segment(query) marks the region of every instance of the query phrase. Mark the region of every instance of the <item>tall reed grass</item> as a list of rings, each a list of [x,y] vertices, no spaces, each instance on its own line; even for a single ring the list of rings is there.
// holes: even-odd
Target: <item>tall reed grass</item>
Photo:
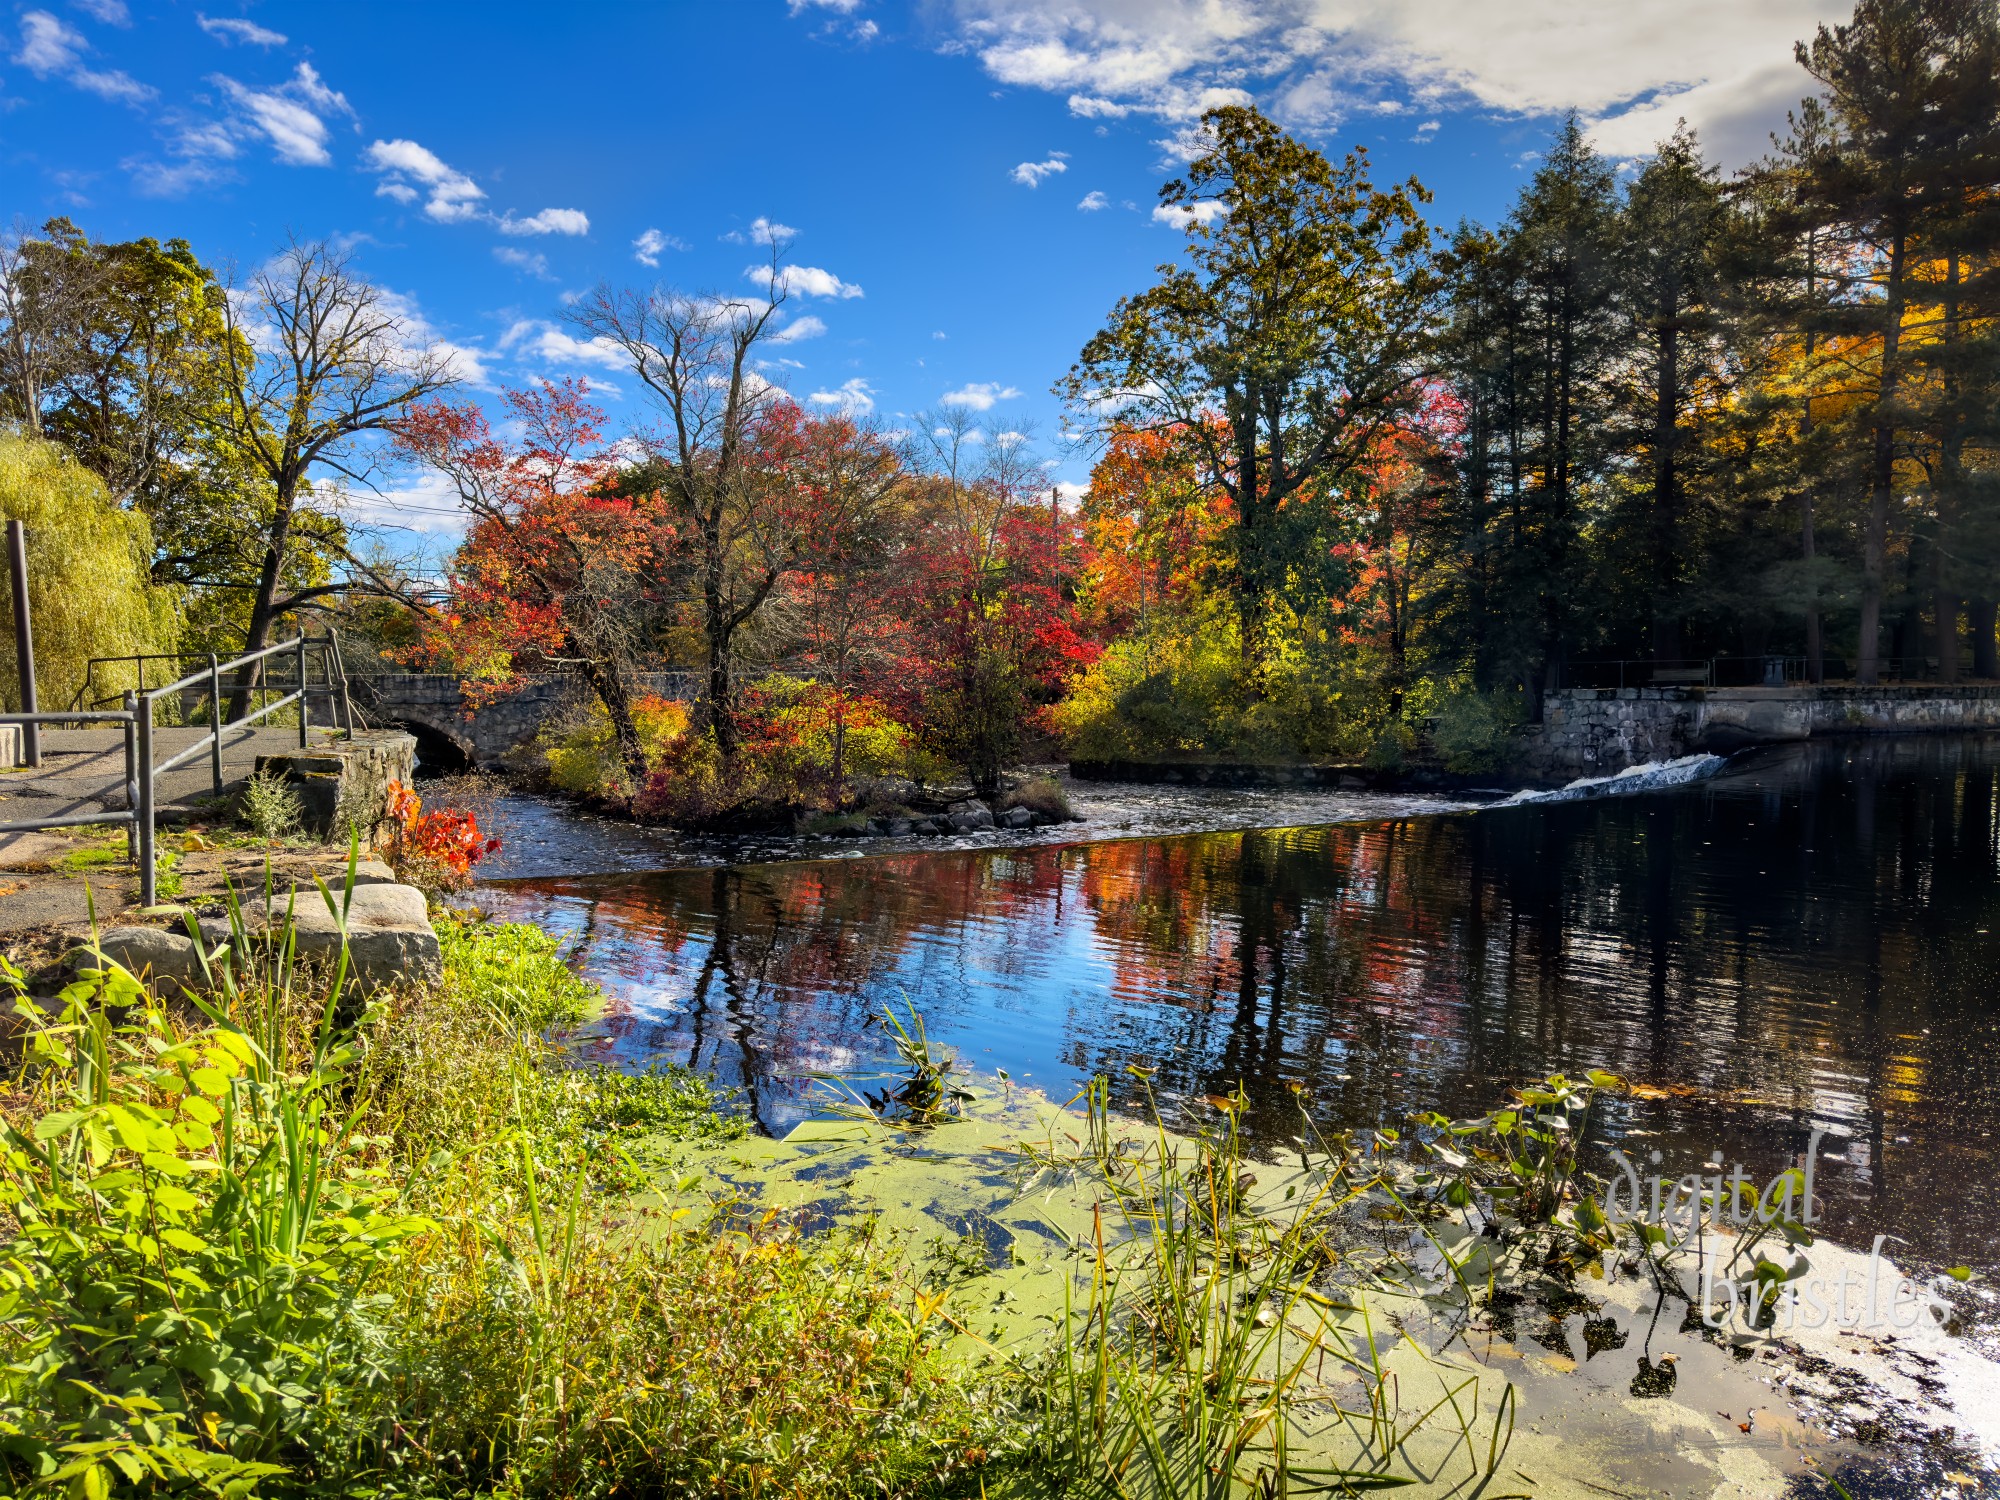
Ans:
[[[866,1233],[803,1241],[777,1221],[745,1224],[718,1199],[709,1212],[649,1213],[630,1194],[649,1177],[634,1142],[741,1133],[694,1075],[665,1071],[634,1077],[574,1070],[539,1037],[539,1021],[574,997],[471,981],[462,967],[440,988],[353,1004],[344,958],[321,970],[299,963],[285,924],[262,938],[237,925],[232,942],[206,955],[212,986],[203,998],[166,1005],[118,965],[94,956],[57,995],[38,994],[19,970],[0,967],[0,995],[12,1003],[19,1071],[0,1104],[0,1481],[12,1493],[78,1495],[412,1496],[823,1495],[944,1493],[985,1456],[1000,1431],[1001,1399],[938,1357],[937,1308]]]

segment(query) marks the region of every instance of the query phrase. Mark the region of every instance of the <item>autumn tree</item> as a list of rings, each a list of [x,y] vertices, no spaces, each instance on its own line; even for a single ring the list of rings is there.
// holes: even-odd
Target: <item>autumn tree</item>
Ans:
[[[1313,587],[1329,553],[1324,505],[1336,501],[1378,434],[1410,407],[1423,365],[1438,288],[1431,236],[1419,209],[1429,196],[1415,181],[1384,192],[1373,188],[1360,150],[1336,166],[1249,107],[1229,106],[1203,116],[1207,148],[1159,194],[1163,210],[1184,220],[1189,236],[1183,263],[1165,266],[1155,287],[1120,301],[1059,388],[1076,410],[1101,427],[1181,431],[1202,449],[1202,470],[1231,503],[1228,588],[1237,612],[1245,672],[1254,684],[1266,656],[1272,602],[1281,592]]]
[[[1847,340],[1845,381],[1867,387],[1867,505],[1862,537],[1857,679],[1872,683],[1880,676],[1882,626],[1897,475],[1922,422],[1913,410],[1912,365],[1916,348],[1959,326],[1966,286],[1951,287],[1932,253],[1949,245],[1961,257],[1969,247],[1954,229],[1970,222],[1991,223],[1985,203],[2000,186],[2000,28],[1991,5],[1960,0],[1860,0],[1849,24],[1821,28],[1797,49],[1798,60],[1826,96],[1823,131],[1795,131],[1784,147],[1796,198],[1795,218],[1828,250],[1829,295],[1810,314],[1826,337]],[[1956,607],[1950,632],[1956,656]]]
[[[780,602],[796,645],[798,665],[821,679],[829,690],[833,733],[831,779],[837,796],[845,784],[848,719],[854,695],[882,684],[908,643],[895,607],[895,590],[907,558],[914,513],[905,470],[894,445],[870,427],[841,414],[820,420],[794,416],[800,435],[799,453],[791,466],[791,482],[809,520]]]
[[[602,436],[604,413],[588,401],[585,381],[560,381],[502,392],[503,410],[519,438],[501,439],[476,403],[419,402],[397,426],[401,454],[445,477],[473,522],[449,567],[449,604],[430,624],[422,654],[448,663],[478,695],[511,689],[525,670],[573,667],[603,704],[613,727],[621,760],[635,789],[649,769],[632,714],[627,677],[646,644],[653,607],[650,584],[675,539],[653,497],[616,492],[608,483],[615,461]]]
[[[981,431],[962,408],[917,416],[910,458],[923,477],[911,490],[919,525],[906,557],[901,594],[911,642],[894,694],[930,750],[964,769],[978,795],[990,798],[998,793],[1001,773],[1071,673],[1090,659],[1095,649],[1078,629],[1073,591],[1065,588],[1054,550],[1061,545],[1040,502],[1046,477],[1026,434],[992,426]]]
[[[320,242],[295,241],[251,276],[240,297],[224,297],[223,394],[217,427],[263,482],[259,553],[244,645],[247,652],[265,647],[280,616],[312,598],[342,590],[335,582],[285,588],[297,533],[332,519],[314,504],[313,477],[365,484],[384,450],[380,441],[415,404],[452,386],[456,379],[447,351],[421,340],[419,331],[391,297],[359,275],[349,253]],[[259,673],[255,666],[240,675],[230,716],[240,717]]]
[[[740,739],[735,701],[737,644],[798,558],[806,538],[793,509],[781,503],[784,476],[758,444],[783,395],[758,372],[760,350],[776,331],[775,317],[787,297],[774,244],[768,298],[702,296],[664,287],[620,291],[602,285],[569,312],[570,320],[588,337],[605,341],[622,351],[662,421],[661,430],[640,435],[661,492],[682,520],[699,607],[704,659],[703,713],[724,761],[734,758]]]

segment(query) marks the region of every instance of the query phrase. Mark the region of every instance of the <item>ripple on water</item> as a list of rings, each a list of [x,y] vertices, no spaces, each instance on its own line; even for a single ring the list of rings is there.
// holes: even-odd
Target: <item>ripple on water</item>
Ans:
[[[581,1040],[616,1057],[693,1060],[745,1088],[765,1123],[778,1127],[813,1107],[802,1074],[870,1065],[886,1052],[870,1014],[907,998],[969,1061],[1064,1090],[1099,1070],[1135,1106],[1129,1061],[1158,1069],[1157,1088],[1180,1100],[1245,1084],[1255,1103],[1250,1123],[1273,1142],[1291,1133],[1288,1080],[1302,1081],[1322,1124],[1371,1125],[1422,1107],[1474,1113],[1509,1084],[1550,1071],[1610,1067],[1656,1090],[1609,1112],[1607,1128],[1688,1171],[1717,1149],[1760,1174],[1780,1170],[1824,1127],[1829,1227],[1847,1240],[1898,1233],[1931,1260],[2000,1266],[2000,1208],[1971,1186],[1999,1178],[2000,929],[2000,751],[1990,739],[1864,740],[1755,757],[1716,780],[1654,795],[1315,826],[999,849],[907,850],[879,857],[530,879],[484,890],[483,903],[578,934],[583,967],[614,995],[614,1009]],[[613,832],[602,863],[638,856]]]

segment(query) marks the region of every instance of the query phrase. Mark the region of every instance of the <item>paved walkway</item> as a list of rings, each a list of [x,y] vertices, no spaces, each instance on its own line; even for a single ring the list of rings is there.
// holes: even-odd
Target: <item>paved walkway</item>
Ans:
[[[109,835],[57,829],[49,832],[0,832],[0,937],[40,929],[81,927],[94,911],[101,923],[136,905],[137,881],[120,832]],[[122,728],[43,731],[41,768],[0,768],[0,822],[123,811],[127,806]],[[250,727],[224,731],[222,766],[225,797],[238,790],[253,772],[257,756],[297,750],[297,728]],[[213,783],[210,759],[206,752],[157,779],[158,807],[177,824],[212,810]],[[206,731],[198,728],[164,728],[154,731],[156,763],[203,740]],[[221,854],[182,859],[183,877],[191,893],[203,883],[193,866],[226,858]],[[188,843],[181,833],[162,833],[162,848],[185,854]],[[333,731],[314,729],[315,745],[333,737]],[[267,855],[260,851],[242,857],[255,866]]]
[[[124,782],[123,730],[116,727],[42,731],[42,767],[0,769],[0,825],[15,819],[37,819],[123,810],[130,804]],[[224,730],[222,768],[225,795],[239,789],[252,773],[257,756],[297,749],[297,728],[248,727]],[[158,778],[156,796],[160,809],[192,809],[214,794],[210,758],[206,752]],[[154,733],[155,763],[205,739],[206,730],[199,728],[159,728]],[[316,729],[312,731],[315,744],[334,737],[335,731]],[[10,836],[0,834],[0,850]]]

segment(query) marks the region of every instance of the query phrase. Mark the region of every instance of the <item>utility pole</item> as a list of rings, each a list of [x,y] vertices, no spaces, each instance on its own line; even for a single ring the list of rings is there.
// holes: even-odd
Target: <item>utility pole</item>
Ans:
[[[31,715],[38,712],[33,641],[28,592],[28,579],[24,522],[17,519],[8,522],[8,541],[10,580],[13,602],[18,679],[20,684],[21,713]],[[33,768],[41,765],[39,726],[31,722],[22,724],[22,745],[26,765]]]

